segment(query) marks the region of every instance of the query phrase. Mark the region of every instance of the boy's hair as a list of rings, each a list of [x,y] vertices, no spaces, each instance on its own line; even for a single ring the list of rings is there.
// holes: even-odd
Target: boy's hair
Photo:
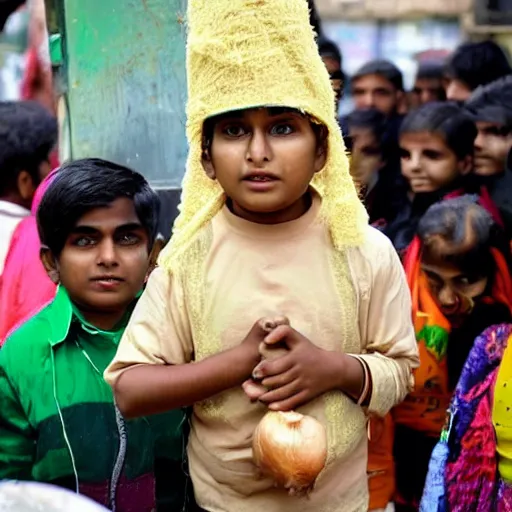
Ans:
[[[510,260],[510,252],[509,245],[490,213],[477,203],[479,197],[467,195],[456,198],[444,200],[431,206],[420,220],[417,232],[424,249],[429,255],[455,265],[468,274],[482,275],[487,273],[490,265],[494,268],[491,248],[498,248],[509,264]]]
[[[465,107],[475,120],[491,122],[503,125],[505,128],[512,129],[512,74],[497,80],[487,85],[478,88],[467,101]]]
[[[474,142],[477,135],[477,129],[475,124],[469,115],[460,107],[454,103],[444,102],[432,102],[421,106],[417,109],[412,111],[405,117],[400,129],[400,135],[408,133],[428,132],[442,136],[446,144],[456,155],[458,159],[462,159],[469,155],[473,155],[474,149]]]
[[[397,91],[403,91],[404,89],[402,73],[399,68],[389,61],[385,60],[373,60],[365,64],[354,73],[352,77],[352,82],[367,75],[378,75],[384,78],[392,84]]]
[[[319,51],[320,56],[325,57],[329,57],[333,59],[338,62],[341,67],[342,63],[342,55],[340,50],[334,42],[330,40],[323,36],[319,36],[317,39],[317,43]]]
[[[136,213],[149,238],[149,249],[153,246],[156,237],[160,205],[159,198],[142,175],[126,167],[102,159],[88,158],[65,164],[58,172],[44,195],[37,212],[37,221],[39,233],[42,244],[48,247],[55,256],[59,256],[69,235],[80,218],[92,209],[106,207],[119,198],[128,198],[133,200]]]
[[[472,90],[476,89],[479,85],[485,85],[512,72],[511,68],[506,55],[503,49],[499,45],[492,41],[484,41],[475,43],[465,43],[458,47],[449,60],[447,65],[446,72],[449,78],[458,80],[462,82]]]
[[[0,196],[16,189],[18,176],[21,171],[27,171],[31,176],[36,186],[40,183],[39,169],[40,165],[49,159],[49,155],[57,142],[58,134],[58,126],[56,118],[42,105],[34,101],[6,101],[0,103]]]
[[[384,159],[387,155],[387,149],[390,141],[388,139],[388,124],[386,116],[378,110],[374,108],[370,108],[368,109],[356,109],[346,116],[344,123],[347,129],[345,136],[347,148],[351,147],[351,142],[350,133],[353,128],[367,129],[373,134],[382,151]]]
[[[445,76],[445,66],[443,62],[439,61],[427,61],[423,62],[420,62],[418,68],[416,75],[416,79],[443,79]]]

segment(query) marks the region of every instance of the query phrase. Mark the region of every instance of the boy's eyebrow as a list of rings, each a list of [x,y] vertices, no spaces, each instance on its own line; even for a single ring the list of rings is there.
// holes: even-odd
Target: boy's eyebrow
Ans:
[[[89,225],[78,225],[73,228],[72,233],[75,234],[92,234],[97,233],[101,230],[97,227]],[[133,230],[144,229],[141,223],[135,222],[132,222],[116,226],[115,231],[126,231]]]

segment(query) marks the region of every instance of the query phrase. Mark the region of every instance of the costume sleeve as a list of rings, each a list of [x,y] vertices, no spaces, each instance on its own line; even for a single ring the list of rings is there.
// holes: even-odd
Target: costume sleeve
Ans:
[[[376,243],[370,250],[369,289],[366,299],[365,336],[363,340],[362,355],[357,356],[368,366],[372,381],[372,393],[368,408],[369,412],[383,416],[394,406],[402,401],[413,386],[412,370],[419,365],[419,355],[412,321],[410,293],[401,263],[392,245],[382,234],[374,238]]]
[[[139,300],[119,345],[116,356],[105,372],[104,376],[109,385],[114,385],[119,376],[126,370],[135,366],[145,364],[167,364],[172,365],[188,363],[193,359],[193,345],[189,321],[182,288],[178,279],[172,276],[162,268],[158,268],[153,271],[148,281],[145,291]]]
[[[18,395],[11,383],[6,368],[4,357],[0,357],[0,479],[8,479],[31,480],[35,454],[35,438],[34,433],[19,400]]]

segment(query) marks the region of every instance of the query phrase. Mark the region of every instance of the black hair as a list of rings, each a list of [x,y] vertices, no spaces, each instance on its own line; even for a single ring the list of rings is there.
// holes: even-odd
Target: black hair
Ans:
[[[480,87],[476,89],[466,103],[465,107],[475,120],[492,122],[503,125],[505,128],[512,129],[512,74],[497,80],[485,86]]]
[[[341,68],[342,62],[342,56],[340,50],[336,44],[332,41],[323,36],[318,36],[317,43],[320,56],[324,57],[329,57],[333,59],[339,63]]]
[[[390,144],[388,132],[388,122],[386,116],[378,110],[374,108],[367,109],[355,109],[345,117],[344,122],[346,129],[344,135],[344,137],[347,148],[351,148],[351,137],[350,133],[353,128],[367,129],[372,133],[382,151],[384,160],[387,156],[387,150]]]
[[[404,91],[403,76],[399,68],[389,61],[385,60],[373,60],[365,64],[354,73],[352,77],[352,82],[367,75],[378,75],[386,79],[393,85],[396,90],[400,91]]]
[[[226,118],[232,117],[236,111],[229,111],[218,115],[207,118],[203,123],[202,136],[202,145],[203,157],[210,151],[213,140],[213,138],[215,127],[219,122]],[[287,112],[293,112],[309,119],[317,140],[317,144],[326,144],[327,137],[328,133],[326,127],[322,124],[315,121],[309,115],[294,108],[288,107],[275,107],[260,107],[262,108],[266,108],[275,115]]]
[[[42,244],[48,247],[55,256],[59,256],[69,235],[80,218],[92,209],[106,207],[118,198],[128,198],[132,200],[138,217],[149,238],[149,248],[152,247],[157,234],[157,227],[160,208],[159,198],[142,175],[126,167],[105,160],[94,158],[87,158],[64,164],[56,174],[44,195],[38,208],[37,217],[38,230]]]
[[[456,198],[447,199],[432,205],[426,212],[419,222],[417,232],[424,250],[430,255],[455,265],[469,275],[482,275],[491,273],[495,266],[491,251],[493,247],[500,251],[510,267],[511,256],[509,243],[504,233],[494,221],[490,213],[478,204],[478,196],[467,195]]]
[[[432,102],[421,106],[417,109],[410,112],[404,119],[400,129],[400,135],[408,133],[428,132],[440,135],[444,140],[446,144],[456,155],[459,161],[469,155],[473,155],[474,149],[474,142],[477,135],[477,129],[474,122],[465,110],[454,103],[448,102]]]
[[[416,75],[416,80],[421,79],[437,79],[442,80],[445,76],[445,64],[440,61],[426,61],[420,63]]]
[[[49,159],[50,153],[56,144],[58,136],[58,126],[56,118],[42,105],[34,101],[6,101],[0,103],[0,196],[16,190],[18,176],[21,171],[28,171],[36,186],[40,183],[39,169],[41,164]]]
[[[459,80],[472,90],[476,89],[479,85],[485,85],[512,72],[510,64],[504,51],[499,45],[492,41],[475,42],[465,43],[459,46],[450,58],[447,64],[446,72],[449,78]]]

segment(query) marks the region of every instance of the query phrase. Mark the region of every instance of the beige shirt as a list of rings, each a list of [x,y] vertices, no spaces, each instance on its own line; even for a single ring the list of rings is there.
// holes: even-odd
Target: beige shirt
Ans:
[[[204,298],[198,301],[190,287],[195,271],[170,275],[163,269],[155,269],[134,312],[114,360],[104,375],[112,385],[122,372],[138,364],[184,364],[240,344],[256,320],[267,315],[286,314],[293,327],[324,349],[360,355],[370,367],[374,389],[368,411],[382,415],[405,397],[412,384],[411,370],[419,361],[411,318],[410,296],[401,265],[391,244],[381,233],[368,226],[363,247],[342,252],[333,250],[326,228],[319,218],[320,199],[316,197],[312,208],[299,220],[279,225],[258,225],[236,217],[225,208],[215,217],[202,235],[201,245],[206,247],[201,275]],[[232,389],[194,406],[188,450],[191,474],[198,504],[211,512],[364,512],[368,509],[366,412],[341,392],[332,392],[307,404],[299,411],[315,417],[326,426],[328,437],[328,462],[309,499],[289,497],[284,490],[274,488],[272,481],[260,475],[252,461],[251,439],[255,428],[267,409],[261,404],[251,404],[241,389]]]

